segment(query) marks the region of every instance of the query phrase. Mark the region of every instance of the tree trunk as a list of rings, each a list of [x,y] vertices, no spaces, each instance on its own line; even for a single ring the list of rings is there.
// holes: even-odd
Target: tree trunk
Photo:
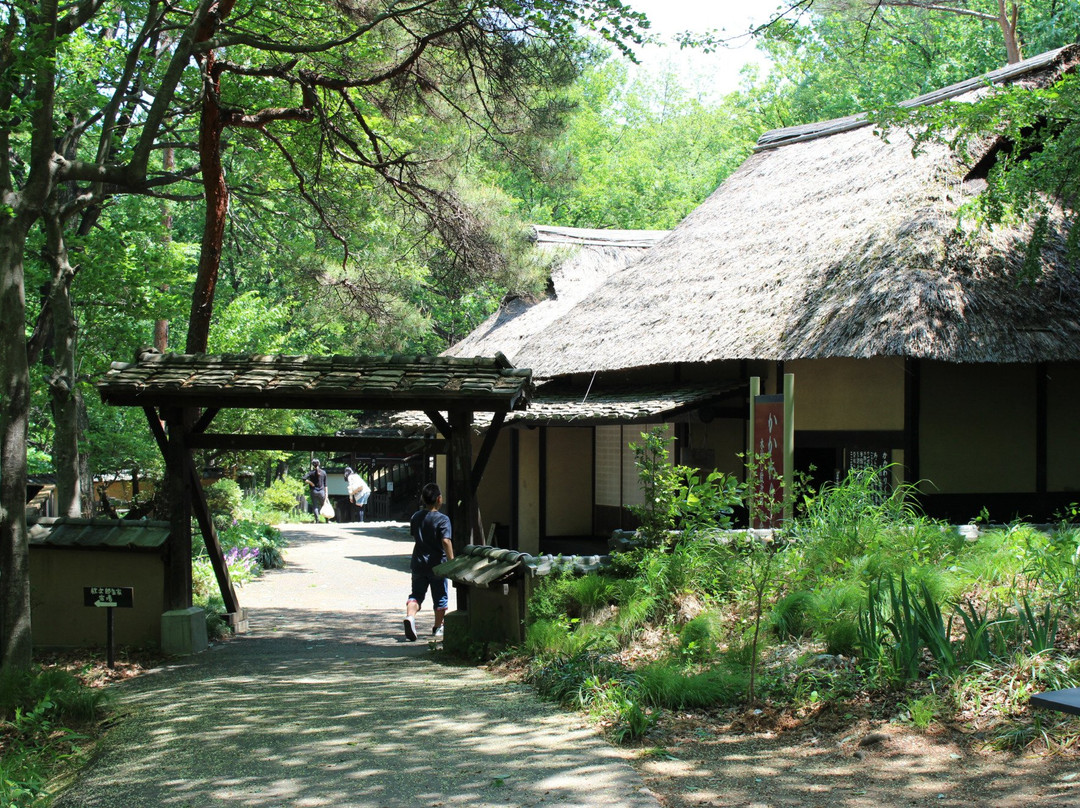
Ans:
[[[1010,3],[1007,9],[1006,0],[998,0],[998,22],[1003,34],[1007,52],[1007,60],[1009,64],[1014,64],[1022,60],[1022,55],[1017,32],[1019,13],[1019,2]]]
[[[164,319],[157,319],[154,325],[153,345],[160,353],[166,353],[168,348],[169,322]],[[166,245],[172,243],[173,218],[170,207],[170,203],[166,201],[163,205],[162,227],[164,231],[163,240]],[[163,157],[163,169],[167,172],[171,172],[175,167],[175,154],[172,145],[164,148]],[[160,290],[164,292],[168,290],[168,286],[164,285]]]
[[[52,349],[54,363],[49,385],[54,421],[53,464],[57,477],[58,499],[58,516],[79,517],[83,512],[80,480],[79,435],[79,410],[76,386],[76,340],[77,328],[71,298],[71,287],[75,272],[69,262],[63,231],[63,222],[54,210],[44,220],[46,232],[48,257],[53,269],[49,303],[52,311],[53,334]]]
[[[207,56],[204,68],[208,87],[204,93],[199,139],[200,161],[206,208],[200,258],[194,289],[186,345],[186,353],[198,353],[207,351],[209,329],[212,315],[215,289],[219,273],[228,207],[228,192],[220,152],[223,127],[218,99],[219,81],[213,74],[214,58],[212,53]]]
[[[31,220],[27,214],[0,217],[0,380],[0,470],[0,575],[4,584],[0,588],[0,669],[28,669],[31,663],[32,645],[30,618],[28,535],[26,521],[27,470],[26,456],[29,398],[29,373],[26,350],[23,252]]]

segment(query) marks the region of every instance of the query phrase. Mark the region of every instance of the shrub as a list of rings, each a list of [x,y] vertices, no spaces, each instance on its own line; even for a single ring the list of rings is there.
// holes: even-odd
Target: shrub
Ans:
[[[284,567],[283,549],[286,543],[279,529],[273,526],[249,520],[241,520],[221,531],[218,537],[224,551],[234,550],[254,550],[260,570]]]
[[[858,638],[858,625],[855,619],[849,616],[842,616],[828,623],[825,628],[823,637],[825,641],[826,653],[837,655],[852,656],[856,650]]]
[[[531,593],[528,605],[528,621],[532,623],[544,621],[554,621],[569,614],[570,603],[571,599],[570,588],[571,576],[563,572],[556,572],[541,578]]]
[[[657,427],[641,436],[644,442],[629,444],[633,451],[644,503],[630,506],[629,510],[640,520],[639,532],[648,546],[660,546],[668,542],[672,531],[678,529],[690,531],[730,528],[733,509],[743,503],[744,486],[733,477],[714,470],[702,478],[695,468],[670,464],[668,446],[672,441],[664,427]]]
[[[79,757],[83,736],[76,729],[96,719],[111,697],[109,691],[83,686],[74,676],[62,670],[20,671],[8,669],[0,673],[0,734],[4,741],[0,755],[0,805],[27,806],[43,804],[49,777],[61,766]]]
[[[812,624],[811,616],[817,608],[820,601],[819,597],[816,593],[804,590],[788,593],[777,602],[773,608],[769,618],[769,626],[780,639],[797,639],[805,636],[810,632]]]
[[[711,657],[714,653],[722,633],[722,625],[718,615],[712,612],[704,612],[684,624],[679,632],[679,650],[685,662],[700,663]]]
[[[205,490],[208,505],[212,515],[216,517],[223,517],[228,521],[239,519],[242,515],[243,497],[242,491],[234,479],[223,478],[208,486]]]
[[[616,588],[610,579],[600,574],[588,574],[567,579],[566,592],[574,607],[571,612],[584,618],[590,618],[609,607],[614,599]]]
[[[306,488],[303,481],[289,477],[283,477],[275,480],[261,495],[261,504],[274,510],[288,514],[296,509],[299,497],[303,497],[306,492]]]

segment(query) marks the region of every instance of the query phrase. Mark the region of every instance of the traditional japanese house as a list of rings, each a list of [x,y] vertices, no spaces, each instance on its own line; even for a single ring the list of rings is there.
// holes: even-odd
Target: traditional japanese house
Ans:
[[[965,164],[944,145],[929,143],[913,154],[911,137],[898,130],[885,137],[863,116],[765,133],[752,156],[682,223],[633,263],[609,275],[558,316],[540,317],[541,303],[513,317],[500,313],[449,353],[460,355],[505,353],[514,365],[532,369],[538,390],[528,410],[510,416],[479,494],[483,519],[509,525],[508,545],[524,550],[550,549],[559,538],[602,537],[630,524],[624,507],[640,495],[628,445],[648,424],[667,423],[675,440],[674,458],[684,464],[741,473],[739,453],[746,451],[748,379],[759,376],[765,393],[779,393],[785,373],[795,378],[795,466],[828,481],[859,465],[894,464],[894,477],[917,483],[929,514],[965,522],[986,507],[993,518],[1047,518],[1080,495],[1080,425],[1074,404],[1080,394],[1080,276],[1067,258],[1062,210],[1051,208],[1049,233],[1034,272],[1023,264],[1031,223],[981,228],[958,214],[984,188],[987,169],[1009,144],[992,138]],[[913,100],[915,106],[992,92],[997,85],[1047,86],[1080,63],[1080,46],[1070,46]]]

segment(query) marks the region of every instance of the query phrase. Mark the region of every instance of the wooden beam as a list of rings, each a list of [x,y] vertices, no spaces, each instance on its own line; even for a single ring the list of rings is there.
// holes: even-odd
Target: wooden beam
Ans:
[[[488,429],[485,434],[484,439],[472,469],[471,480],[471,489],[475,498],[483,474],[491,455],[505,419],[505,414],[499,412],[494,417]]]
[[[919,359],[909,358],[905,360],[904,415],[904,450],[905,482],[916,483],[920,481],[920,460],[919,456],[921,405],[921,365]]]
[[[425,410],[425,413],[432,423],[447,440],[451,439],[452,428],[443,417],[439,411],[435,410]]]
[[[191,432],[194,434],[199,434],[203,433],[221,409],[217,408],[207,408],[192,428]]]
[[[162,420],[155,409],[151,407],[144,407],[144,412],[146,415],[151,432],[166,463],[168,459],[168,440]]]
[[[193,511],[203,537],[208,556],[211,562],[226,610],[229,614],[240,614],[241,608],[228,569],[204,491],[191,454],[186,452],[186,466],[189,483],[191,487]]]
[[[470,410],[457,410],[449,412],[449,420],[451,432],[448,471],[448,504],[453,532],[455,552],[460,552],[464,545],[473,541],[472,473],[471,425],[473,414]]]
[[[1048,385],[1047,364],[1039,362],[1035,366],[1036,379],[1035,388],[1035,451],[1036,493],[1046,493],[1048,489]]]
[[[425,450],[444,451],[446,441],[439,438],[413,437],[405,438],[322,435],[246,435],[211,433],[204,433],[199,435],[190,435],[187,442],[189,447],[195,449],[216,449],[234,451],[317,451],[364,452],[414,454]]]
[[[464,407],[477,412],[495,412],[512,410],[521,395],[509,393],[462,392],[453,394],[410,395],[404,393],[375,395],[325,389],[314,393],[283,390],[270,392],[226,389],[216,391],[171,389],[139,390],[119,390],[103,387],[98,389],[104,403],[119,406],[169,406],[196,409],[200,408],[338,410],[377,412],[400,412],[405,410],[440,411]]]

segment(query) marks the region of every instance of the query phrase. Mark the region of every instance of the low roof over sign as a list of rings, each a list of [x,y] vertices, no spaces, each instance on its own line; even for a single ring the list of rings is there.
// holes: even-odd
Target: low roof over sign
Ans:
[[[166,542],[172,527],[168,521],[126,520],[98,518],[43,517],[29,528],[29,542],[31,546],[61,547],[83,549],[100,547],[150,550],[159,548]]]
[[[135,363],[116,363],[97,386],[104,403],[127,406],[175,406],[217,408],[352,409],[396,411],[406,409],[466,409],[474,411],[504,412],[526,406],[531,390],[531,371],[512,367],[504,356],[464,358],[415,356],[325,356],[164,354],[144,350]]]
[[[530,577],[542,577],[557,573],[571,573],[582,574],[594,572],[611,566],[610,556],[604,555],[581,556],[545,555],[537,557],[529,554],[490,546],[466,545],[458,556],[437,566],[436,573],[456,583],[485,588],[519,572]]]

